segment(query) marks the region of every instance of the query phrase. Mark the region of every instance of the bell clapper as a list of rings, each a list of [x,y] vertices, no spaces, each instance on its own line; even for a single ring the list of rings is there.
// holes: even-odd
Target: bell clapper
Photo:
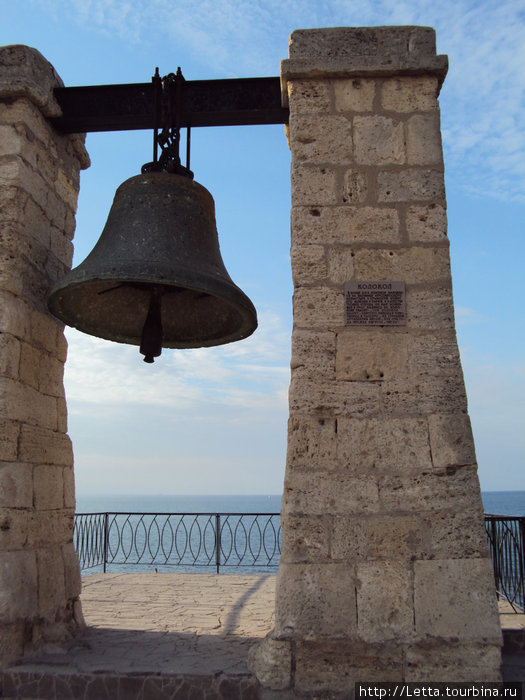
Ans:
[[[163,288],[159,286],[154,286],[151,290],[150,302],[147,316],[143,327],[140,348],[140,353],[144,355],[143,361],[147,363],[154,363],[154,358],[161,355],[162,348],[163,334],[161,314],[161,300],[163,292]]]

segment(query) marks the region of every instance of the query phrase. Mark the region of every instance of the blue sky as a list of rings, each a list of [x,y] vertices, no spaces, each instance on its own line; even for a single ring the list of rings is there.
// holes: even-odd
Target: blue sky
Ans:
[[[522,1],[444,0],[289,0],[29,0],[0,0],[0,43],[33,45],[53,64],[67,86],[149,81],[157,65],[162,76],[180,67],[188,80],[279,75],[280,60],[287,57],[288,36],[294,28],[418,24],[436,28],[438,53],[449,54],[450,69],[440,97],[457,329],[483,490],[525,489],[523,397],[525,393],[524,331],[525,127],[525,9]],[[282,126],[195,129],[192,135],[192,166],[196,180],[209,189],[215,200],[221,249],[229,274],[258,307],[259,329],[250,339],[227,346],[189,351],[166,351],[154,365],[144,364],[136,348],[105,342],[68,329],[69,355],[66,370],[70,433],[75,451],[77,493],[82,496],[97,493],[230,494],[281,493],[284,474],[292,291],[289,257],[290,157]],[[87,146],[93,166],[82,174],[75,242],[75,265],[82,261],[100,235],[117,186],[152,158],[150,131],[87,135]]]

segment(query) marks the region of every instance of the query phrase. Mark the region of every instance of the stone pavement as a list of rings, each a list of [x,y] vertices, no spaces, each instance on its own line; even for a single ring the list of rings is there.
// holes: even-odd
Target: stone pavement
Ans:
[[[274,575],[114,573],[92,575],[83,579],[82,605],[88,627],[84,635],[66,644],[49,645],[38,655],[0,674],[0,698],[62,698],[160,700],[167,698],[224,698],[228,700],[260,697],[258,685],[249,672],[247,664],[248,648],[273,628],[275,579]],[[506,634],[507,651],[504,655],[504,680],[525,680],[524,616],[509,615],[502,609],[503,625],[523,629],[512,637]]]

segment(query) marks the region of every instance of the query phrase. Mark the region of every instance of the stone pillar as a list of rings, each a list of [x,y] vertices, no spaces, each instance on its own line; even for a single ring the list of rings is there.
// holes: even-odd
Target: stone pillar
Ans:
[[[67,348],[62,325],[48,314],[45,300],[50,285],[70,269],[80,168],[88,167],[89,160],[81,137],[60,135],[46,119],[60,114],[51,90],[62,83],[50,64],[34,49],[23,46],[0,47],[0,665],[20,657],[41,641],[62,639],[74,630],[80,619],[80,571],[72,540],[75,503],[71,441],[67,435],[66,407],[63,384],[63,371]]]
[[[356,681],[462,681],[499,679],[501,637],[491,564],[486,542],[476,461],[455,331],[448,244],[438,94],[447,69],[446,56],[436,56],[434,30],[422,26],[299,30],[290,35],[290,58],[282,63],[284,93],[290,109],[289,140],[292,153],[292,265],[295,288],[287,465],[282,513],[283,548],[277,583],[275,630],[252,655],[252,666],[263,685],[288,694],[348,693]],[[406,290],[406,315],[391,326],[387,314],[378,313],[384,325],[370,325],[355,318],[355,296],[345,299],[345,282],[365,283],[403,282]]]

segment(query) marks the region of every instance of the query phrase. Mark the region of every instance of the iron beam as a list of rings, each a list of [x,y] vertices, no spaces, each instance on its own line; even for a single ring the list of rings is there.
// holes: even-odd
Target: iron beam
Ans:
[[[276,77],[216,80],[185,81],[183,85],[181,127],[222,126],[270,124],[283,124],[288,122],[288,109],[281,106],[280,78]],[[55,96],[62,110],[62,116],[52,120],[56,128],[64,133],[76,133],[146,129],[154,129],[154,89],[152,83],[110,85],[55,88]]]

